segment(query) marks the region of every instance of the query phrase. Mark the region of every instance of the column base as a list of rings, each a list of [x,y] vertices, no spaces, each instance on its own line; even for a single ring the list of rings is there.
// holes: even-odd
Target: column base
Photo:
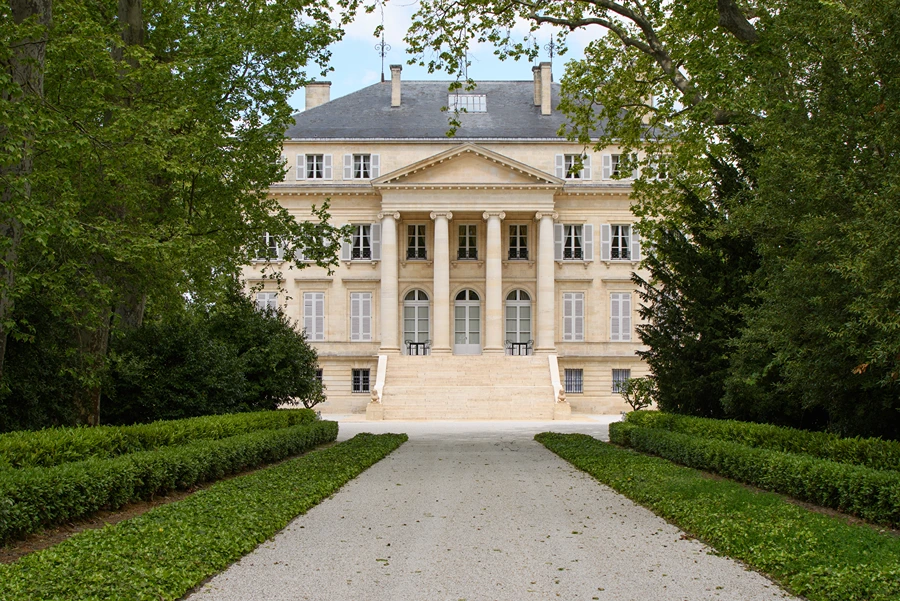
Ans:
[[[382,403],[376,402],[369,402],[366,408],[366,419],[369,421],[380,421],[384,419],[384,409]]]

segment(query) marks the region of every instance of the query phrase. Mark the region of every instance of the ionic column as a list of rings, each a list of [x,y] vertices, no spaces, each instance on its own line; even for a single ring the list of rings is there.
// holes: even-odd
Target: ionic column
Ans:
[[[541,352],[555,353],[555,277],[554,254],[554,238],[553,223],[558,215],[554,213],[536,213],[535,219],[539,224],[537,271],[537,284],[536,339],[535,350]]]
[[[398,314],[399,309],[398,290],[398,262],[397,221],[400,216],[399,212],[378,214],[381,221],[381,284],[380,325],[381,347],[379,352],[383,354],[393,354],[400,352]]]
[[[483,218],[487,223],[486,269],[485,297],[484,353],[504,353],[504,331],[502,285],[502,251],[501,222],[505,217],[505,212],[483,212]]]
[[[450,282],[449,220],[453,219],[451,212],[433,212],[429,215],[434,222],[434,246],[433,269],[434,276],[433,291],[433,317],[432,354],[447,354],[451,352],[450,341]]]

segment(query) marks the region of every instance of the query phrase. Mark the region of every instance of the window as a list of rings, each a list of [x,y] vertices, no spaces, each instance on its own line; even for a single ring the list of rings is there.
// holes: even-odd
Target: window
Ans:
[[[611,225],[611,259],[630,259],[629,247],[630,235],[630,225]]]
[[[277,292],[257,292],[256,303],[257,309],[261,311],[277,311]]]
[[[352,369],[352,393],[366,393],[370,391],[370,369],[366,368],[367,369]]]
[[[305,155],[297,155],[297,179],[319,179],[332,180],[332,155],[328,154],[307,154]]]
[[[630,369],[612,369],[612,393],[623,393],[625,390],[625,386],[630,377]]]
[[[583,369],[567,369],[564,370],[565,378],[565,392],[568,394],[572,393],[575,394],[583,394]]]
[[[510,260],[521,260],[528,259],[527,240],[527,225],[509,225],[509,251],[508,256]]]
[[[425,242],[426,232],[426,226],[423,224],[411,224],[407,226],[407,260],[425,260],[427,257]]]
[[[323,369],[318,367],[315,371],[315,379],[321,386],[323,383]]]
[[[621,154],[603,154],[603,160],[602,179],[607,180],[624,178],[628,179],[637,177],[637,170],[636,168],[630,173],[624,171],[625,156]],[[636,155],[632,155],[631,158],[632,165],[636,163],[637,159]]]
[[[558,154],[556,157],[556,176],[561,179],[573,179],[592,180],[590,154]]]
[[[563,341],[584,341],[584,293],[580,292],[568,292],[563,294]]]
[[[486,112],[486,95],[482,94],[450,94],[448,98],[448,107],[450,111],[454,111],[458,110],[471,113],[482,112]]]
[[[344,180],[361,179],[369,179],[379,177],[380,167],[380,156],[376,154],[344,154]]]
[[[506,321],[505,330],[507,354],[512,355],[529,355],[532,351],[532,333],[531,329],[532,309],[530,296],[525,290],[512,290],[506,298]]]
[[[640,237],[633,226],[625,224],[602,224],[600,240],[601,250],[601,260],[606,261],[614,260],[629,261],[640,261]]]
[[[459,225],[458,259],[462,260],[467,259],[477,259],[477,248],[476,244],[477,236],[477,225]]]
[[[559,261],[574,260],[585,261],[593,261],[593,224],[580,225],[576,224],[554,224],[554,260]]]
[[[279,260],[283,259],[283,249],[277,237],[267,232],[263,234],[261,239],[262,245],[262,254],[256,260],[264,261]]]
[[[377,223],[370,224],[351,224],[351,236],[342,242],[341,257],[341,261],[353,261],[357,260],[370,261],[380,260],[381,256],[381,224]]]
[[[631,293],[612,293],[610,312],[611,317],[610,328],[610,341],[631,341]]]
[[[350,310],[351,322],[351,341],[372,341],[372,294],[368,292],[362,293],[351,293],[350,298],[351,312]]]
[[[325,308],[324,292],[308,292],[303,295],[304,303],[303,313],[304,325],[304,331],[309,341],[325,341],[325,329],[324,306]]]

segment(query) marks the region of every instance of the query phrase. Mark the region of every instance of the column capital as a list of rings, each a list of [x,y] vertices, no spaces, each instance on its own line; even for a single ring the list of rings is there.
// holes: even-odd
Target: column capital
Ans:
[[[452,220],[453,216],[452,212],[447,211],[445,212],[430,212],[430,219],[434,220],[439,217],[445,217],[448,221]]]
[[[378,213],[377,217],[380,221],[387,217],[391,217],[395,220],[400,220],[400,213],[396,211],[394,212],[382,212]]]
[[[548,217],[555,221],[559,218],[558,213],[554,212],[537,212],[535,215],[535,220],[538,221],[545,217]]]
[[[498,217],[501,221],[505,219],[506,213],[502,211],[485,211],[482,216],[484,221],[487,221],[491,217]]]

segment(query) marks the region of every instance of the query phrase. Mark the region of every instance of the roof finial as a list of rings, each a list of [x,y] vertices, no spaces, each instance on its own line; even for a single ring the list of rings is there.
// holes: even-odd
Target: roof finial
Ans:
[[[386,53],[391,50],[391,46],[385,42],[384,27],[384,3],[380,3],[381,19],[381,24],[380,28],[381,36],[381,42],[375,45],[375,49],[378,51],[381,58],[381,81],[385,82],[385,76],[384,65]]]
[[[553,40],[552,35],[551,36],[549,43],[544,46],[544,50],[548,51],[549,55],[549,61],[551,65],[551,82],[552,80],[552,66],[554,54],[557,47]]]

